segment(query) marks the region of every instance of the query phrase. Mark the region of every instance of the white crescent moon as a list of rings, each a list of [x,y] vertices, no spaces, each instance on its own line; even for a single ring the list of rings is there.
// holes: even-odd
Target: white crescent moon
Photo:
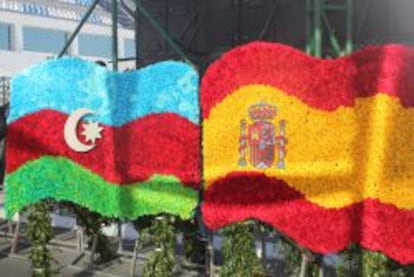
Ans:
[[[95,147],[95,144],[86,145],[80,141],[76,133],[77,127],[77,126],[84,116],[95,113],[93,111],[86,108],[80,108],[71,114],[68,118],[65,123],[64,130],[64,137],[65,141],[69,147],[73,150],[77,152],[87,152],[91,150]]]

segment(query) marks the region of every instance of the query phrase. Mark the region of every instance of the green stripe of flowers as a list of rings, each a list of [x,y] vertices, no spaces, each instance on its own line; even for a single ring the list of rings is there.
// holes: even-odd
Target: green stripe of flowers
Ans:
[[[193,189],[182,185],[177,177],[162,175],[154,175],[149,179],[143,182],[121,186],[107,182],[102,177],[63,157],[55,157],[45,156],[39,159],[28,162],[6,177],[6,192],[5,207],[7,216],[11,217],[26,206],[47,198],[52,198],[58,201],[70,201],[106,216],[124,219],[133,219],[143,215],[166,213],[177,215],[185,219],[191,218],[197,203],[198,197],[197,192]]]

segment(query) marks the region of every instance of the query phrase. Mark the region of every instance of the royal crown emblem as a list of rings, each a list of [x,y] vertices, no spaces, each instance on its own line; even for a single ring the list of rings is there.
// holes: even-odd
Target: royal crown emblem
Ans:
[[[275,158],[275,153],[277,152],[278,159],[275,166],[281,169],[285,168],[285,160],[287,140],[285,136],[285,132],[286,120],[279,120],[279,134],[275,136],[275,127],[273,123],[274,120],[277,115],[277,110],[276,106],[263,102],[249,106],[248,112],[252,122],[249,126],[246,119],[241,120],[241,130],[239,144],[240,145],[239,150],[239,166],[247,166],[247,156],[249,156],[249,162],[255,167],[261,169],[269,168],[274,164]]]

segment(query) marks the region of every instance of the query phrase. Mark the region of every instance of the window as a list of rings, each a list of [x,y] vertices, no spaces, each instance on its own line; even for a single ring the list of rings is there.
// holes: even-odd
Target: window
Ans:
[[[84,34],[79,34],[79,54],[82,56],[90,56],[97,57],[110,58],[112,54],[112,42],[109,36],[100,35]]]
[[[28,27],[23,27],[23,49],[27,51],[42,52],[55,53],[59,53],[63,49],[66,39],[66,33],[62,31],[44,29],[40,28]]]
[[[5,50],[10,50],[11,48],[11,38],[10,25],[2,23],[0,23],[0,49]]]
[[[124,57],[128,57],[127,58],[131,57],[135,57],[136,53],[135,44],[135,40],[131,39],[125,39],[124,44]]]
[[[93,4],[93,0],[58,0],[58,2],[61,2],[71,4],[85,6],[89,6]]]

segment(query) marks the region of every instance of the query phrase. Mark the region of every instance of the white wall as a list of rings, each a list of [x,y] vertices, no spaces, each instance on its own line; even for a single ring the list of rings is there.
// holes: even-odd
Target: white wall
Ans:
[[[52,53],[44,53],[25,51],[23,49],[23,26],[43,28],[54,30],[60,30],[68,33],[72,33],[78,25],[78,22],[66,20],[36,16],[13,12],[4,11],[0,10],[0,23],[11,24],[12,47],[12,51],[0,50],[0,76],[11,76],[19,72],[32,65],[40,62],[46,58],[57,55]],[[111,36],[111,26],[98,25],[92,24],[85,24],[81,30],[81,34],[90,34]],[[124,57],[124,39],[134,39],[134,31],[126,29],[118,28],[118,41],[119,57]],[[69,50],[70,56],[78,56],[77,39],[75,39]],[[134,67],[134,62],[121,62],[119,65],[120,70]],[[81,57],[92,61],[101,60],[107,61],[109,60],[101,57]]]

